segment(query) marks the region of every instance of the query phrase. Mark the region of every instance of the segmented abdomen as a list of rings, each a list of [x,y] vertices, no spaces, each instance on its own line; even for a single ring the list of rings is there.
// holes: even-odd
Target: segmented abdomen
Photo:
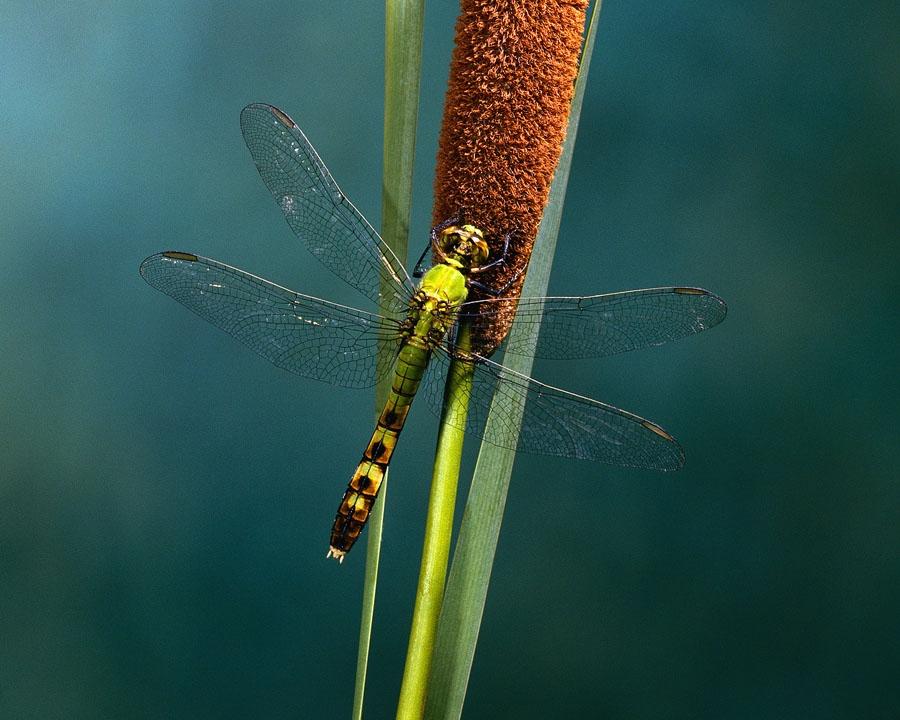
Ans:
[[[342,559],[358,538],[368,518],[381,486],[398,438],[403,428],[413,399],[418,389],[430,356],[430,351],[406,344],[399,353],[391,391],[376,424],[375,429],[361,460],[350,480],[336,515],[331,533],[329,555]]]

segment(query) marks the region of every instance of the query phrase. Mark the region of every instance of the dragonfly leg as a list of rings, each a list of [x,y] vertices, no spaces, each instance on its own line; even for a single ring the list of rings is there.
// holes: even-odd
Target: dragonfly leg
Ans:
[[[525,269],[524,267],[514,273],[510,279],[503,285],[497,288],[489,286],[470,277],[466,279],[469,287],[475,288],[486,294],[497,297],[506,292],[519,278],[523,273]],[[509,231],[504,236],[504,245],[501,257],[492,262],[474,269],[469,273],[478,273],[491,268],[504,264],[507,258],[510,241],[515,231]]]
[[[431,230],[430,237],[432,243],[436,243],[441,232],[449,227],[456,225],[460,225],[463,221],[465,211],[461,209],[446,220],[438,225],[434,226]]]
[[[424,275],[425,269],[423,264],[427,253],[428,253],[432,246],[433,241],[429,241],[415,265],[413,272],[413,277],[418,279]]]
[[[494,297],[498,297],[508,290],[513,284],[524,272],[524,268],[518,271],[502,286],[495,288],[475,280],[468,279],[468,286],[479,290],[484,293]]]
[[[525,271],[526,267],[523,267],[516,271],[513,275],[504,285],[497,289],[497,294],[501,295],[505,292],[522,276]]]
[[[499,295],[499,290],[490,287],[485,284],[475,280],[468,279],[467,283],[470,288],[476,289],[484,293],[495,297]]]
[[[503,249],[499,258],[485,265],[470,269],[470,274],[477,274],[485,271],[505,263],[508,255],[509,246],[511,239],[515,232],[516,231],[509,231],[503,235]]]

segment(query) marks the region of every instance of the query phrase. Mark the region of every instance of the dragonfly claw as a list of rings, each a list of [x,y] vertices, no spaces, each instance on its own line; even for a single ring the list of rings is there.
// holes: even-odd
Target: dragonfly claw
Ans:
[[[334,547],[330,547],[326,555],[326,559],[332,557],[338,560],[339,563],[343,563],[346,552],[335,548]]]

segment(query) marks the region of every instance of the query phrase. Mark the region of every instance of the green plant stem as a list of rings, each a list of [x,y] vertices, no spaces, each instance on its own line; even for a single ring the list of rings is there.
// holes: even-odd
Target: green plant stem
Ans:
[[[424,0],[387,0],[385,27],[385,88],[382,203],[382,235],[402,261],[406,258],[412,200],[412,188],[420,78],[424,15]]]
[[[368,660],[370,650],[377,582],[380,560],[380,553],[382,542],[384,511],[387,500],[388,473],[386,471],[379,493],[379,501],[373,510],[367,523],[368,537],[366,547],[366,565],[363,591],[356,674],[352,714],[353,720],[362,720]]]
[[[464,436],[464,429],[474,368],[471,363],[453,360],[448,373],[436,450],[422,558],[415,605],[397,713],[398,720],[416,720],[423,717],[437,624],[442,604],[451,542],[454,513]],[[457,343],[464,348],[468,342],[469,328],[461,325]]]
[[[426,716],[430,720],[447,720],[461,716],[482,618],[516,451],[482,443],[465,508],[451,568],[438,629],[434,659],[432,666]],[[565,141],[537,238],[522,296],[537,297],[546,295],[563,205],[600,7],[599,0],[593,10],[580,65]],[[511,369],[526,375],[531,374],[532,358],[506,355],[503,362]],[[538,333],[537,328],[518,326],[514,323],[509,336],[515,341],[526,333]],[[495,421],[491,412],[487,423]],[[496,395],[493,402],[503,402]]]
[[[424,12],[424,0],[386,0],[384,134],[382,193],[382,236],[402,263],[406,261],[412,200],[412,183],[420,78]],[[384,513],[387,502],[388,476],[386,472],[377,501],[368,521],[366,559],[352,719],[361,720],[362,716],[379,566]],[[390,389],[391,377],[385,377],[376,388],[376,417],[380,412]],[[386,294],[391,288],[381,288]]]

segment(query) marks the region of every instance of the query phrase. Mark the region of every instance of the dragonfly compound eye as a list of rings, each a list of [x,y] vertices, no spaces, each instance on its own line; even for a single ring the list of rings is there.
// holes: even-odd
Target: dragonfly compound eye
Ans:
[[[458,226],[452,225],[442,230],[440,234],[439,241],[440,246],[444,249],[450,249],[456,242],[456,237],[461,229]]]
[[[489,247],[478,230],[478,235],[472,235],[473,251],[472,253],[473,259],[476,265],[482,264],[489,258]]]

